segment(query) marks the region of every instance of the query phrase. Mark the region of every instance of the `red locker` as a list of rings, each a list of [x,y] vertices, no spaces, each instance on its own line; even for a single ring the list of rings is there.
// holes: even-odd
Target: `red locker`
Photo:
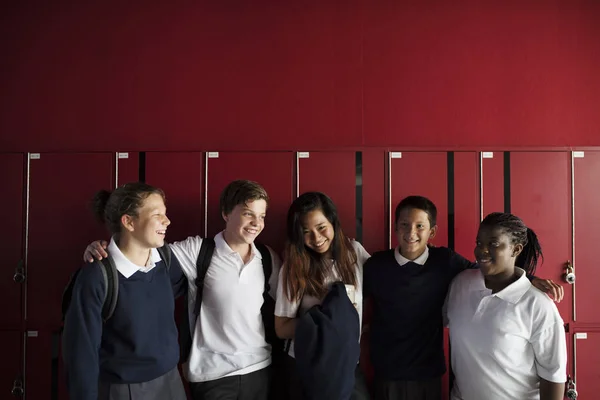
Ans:
[[[480,218],[480,193],[479,170],[479,154],[475,152],[454,152],[454,159],[454,231],[455,251],[471,261],[475,258],[473,254]]]
[[[297,176],[299,191],[298,195],[311,191],[319,191],[328,195],[336,205],[342,228],[346,236],[356,239],[356,152],[305,152],[299,154]]]
[[[395,231],[395,208],[404,197],[411,195],[420,195],[429,198],[437,206],[437,221],[438,229],[436,237],[430,242],[436,246],[448,246],[448,179],[447,171],[448,157],[446,152],[393,152],[389,155],[390,164],[389,168],[391,201],[390,206],[390,242],[393,248],[397,246]],[[442,379],[442,399],[448,399],[449,393],[449,376],[447,372]],[[448,330],[444,329],[444,345],[447,368],[449,371],[448,336]],[[427,173],[423,174],[422,169],[426,169]]]
[[[565,323],[572,320],[572,308],[573,300],[572,287],[564,284],[563,277],[565,263],[572,259],[571,175],[570,170],[571,161],[570,154],[566,152],[512,152],[510,156],[511,162],[510,178],[511,202],[511,212],[523,219],[526,225],[535,231],[538,236],[544,252],[544,260],[543,265],[539,265],[535,275],[544,278],[549,278],[556,282],[563,283],[566,297],[557,306]]]
[[[600,359],[600,330],[594,331],[574,333],[574,350],[576,363],[575,378],[576,387],[580,399],[597,399],[600,392]]]
[[[390,180],[391,202],[390,206],[391,236],[392,247],[396,247],[394,215],[397,204],[405,197],[411,195],[420,195],[428,198],[435,203],[438,212],[437,219],[438,230],[436,236],[431,242],[437,246],[447,246],[448,234],[448,218],[447,157],[446,152],[391,152],[390,157]]]
[[[576,314],[574,320],[578,323],[596,324],[600,329],[600,313],[597,308],[600,303],[600,292],[596,286],[600,280],[600,269],[598,265],[598,255],[596,251],[597,242],[600,237],[600,213],[598,212],[600,203],[600,152],[586,152],[577,153],[578,157],[573,159],[574,167],[575,240],[575,256],[574,261],[576,278],[575,291]]]
[[[0,252],[3,256],[2,265],[3,270],[0,279],[0,303],[5,305],[0,322],[0,330],[22,330],[22,290],[24,275],[23,222],[24,198],[23,194],[24,172],[24,156],[20,154],[0,154],[0,179],[2,186],[1,207],[3,211],[3,228],[6,233],[0,243]],[[2,348],[13,345],[6,341]]]
[[[70,276],[82,263],[82,254],[87,244],[96,239],[107,237],[107,232],[103,224],[95,220],[90,208],[90,201],[97,190],[104,188],[111,190],[114,184],[113,169],[113,153],[91,153],[87,154],[51,154],[31,155],[30,166],[29,197],[29,240],[27,274],[27,330],[56,330],[61,324],[61,296]],[[48,360],[40,359],[39,364],[48,365]]]
[[[68,400],[68,393],[66,387],[65,373],[61,355],[60,338],[57,331],[35,331],[31,330],[26,332],[26,346],[25,369],[26,376],[25,385],[25,395],[26,400],[47,399]]]
[[[386,155],[385,151],[370,150],[362,151],[362,175],[363,195],[362,199],[363,229],[363,244],[366,250],[371,254],[376,251],[384,250],[388,248],[388,236],[386,220],[387,216],[385,204],[387,200],[385,196],[387,184],[385,177]]]
[[[207,165],[207,226],[208,236],[213,236],[224,228],[224,223],[219,208],[219,197],[221,192],[231,180],[244,179],[256,181],[265,188],[270,198],[270,204],[267,214],[265,227],[258,240],[272,247],[278,252],[282,252],[285,239],[285,228],[287,211],[295,193],[293,174],[295,155],[290,152],[270,152],[232,153],[209,153]]]
[[[485,152],[481,154],[481,176],[482,186],[481,191],[482,195],[483,217],[493,212],[504,212],[504,152]]]
[[[23,336],[22,331],[16,330],[0,330],[0,343],[2,343],[2,351],[3,359],[0,365],[0,398],[5,399],[12,398],[11,393],[14,386],[20,382],[23,388],[22,348]]]
[[[203,153],[197,152],[147,152],[146,157],[146,171],[145,181],[150,184],[159,187],[165,191],[167,202],[167,214],[172,223],[168,228],[167,240],[170,242],[182,240],[189,236],[199,235],[203,237],[205,233],[204,218],[204,201],[203,197],[204,171],[204,160]]]
[[[139,181],[139,153],[135,152],[119,152],[114,154],[115,160],[116,171],[115,175],[116,179],[116,186],[120,186],[126,183],[135,182]]]

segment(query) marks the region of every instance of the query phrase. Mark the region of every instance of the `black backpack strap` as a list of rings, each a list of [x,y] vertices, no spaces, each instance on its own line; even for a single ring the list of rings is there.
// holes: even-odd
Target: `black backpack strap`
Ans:
[[[272,273],[272,259],[271,254],[267,246],[263,244],[257,243],[255,245],[262,257],[262,263],[265,280],[265,287],[264,292],[269,295],[270,289],[270,283],[269,283]]]
[[[106,285],[105,298],[102,313],[103,322],[106,322],[113,314],[116,307],[118,297],[119,285],[118,271],[112,258],[110,255],[101,261],[99,266],[103,274]]]
[[[171,252],[170,247],[166,242],[163,246],[157,249],[161,258],[165,263],[165,265],[168,271],[170,269],[172,253]]]
[[[199,316],[204,285],[204,280],[211,262],[215,247],[215,243],[214,238],[204,238],[201,244],[201,248],[196,263],[196,268],[197,276],[195,281],[197,289],[196,295],[196,299],[194,307],[194,314],[197,318],[198,314]]]

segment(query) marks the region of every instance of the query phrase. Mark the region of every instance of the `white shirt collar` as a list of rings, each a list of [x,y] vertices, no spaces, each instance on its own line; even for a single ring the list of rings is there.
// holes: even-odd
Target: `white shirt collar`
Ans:
[[[223,231],[215,235],[215,249],[219,254],[226,255],[233,255],[238,253],[232,250],[225,240],[223,235]],[[254,243],[251,243],[251,249],[252,255],[262,261],[262,256],[256,247]]]
[[[162,261],[157,249],[153,248],[151,251],[148,261],[145,267],[141,267],[131,262],[121,251],[116,244],[113,236],[108,247],[108,251],[114,262],[117,269],[125,278],[129,278],[134,274],[139,271],[146,273],[153,269],[158,262]]]
[[[519,278],[517,280],[498,292],[493,294],[492,295],[497,297],[505,301],[516,305],[523,296],[532,286],[524,270],[518,267],[515,267],[515,272]],[[485,285],[485,279],[483,275],[484,274],[480,274],[480,280],[478,284],[479,289],[484,290],[491,292]]]
[[[394,254],[395,258],[399,265],[402,266],[406,264],[411,261],[415,263],[420,265],[424,265],[428,258],[429,252],[429,248],[427,247],[426,246],[425,250],[422,255],[421,255],[414,260],[410,260],[406,258],[400,254],[400,248],[399,246],[395,249]]]

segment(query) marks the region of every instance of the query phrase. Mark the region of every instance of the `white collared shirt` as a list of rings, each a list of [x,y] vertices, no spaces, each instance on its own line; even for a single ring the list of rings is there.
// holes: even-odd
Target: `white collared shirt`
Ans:
[[[263,304],[264,276],[261,254],[252,243],[252,256],[249,262],[244,263],[240,255],[231,249],[225,241],[222,232],[215,236],[215,250],[205,278],[200,313],[195,324],[193,313],[197,290],[195,280],[197,276],[196,263],[203,239],[198,236],[170,244],[171,248],[178,259],[188,280],[188,303],[191,332],[193,339],[190,355],[184,366],[184,372],[189,382],[204,382],[230,376],[247,374],[268,367],[271,362],[270,346],[265,342],[265,332],[260,310]],[[273,299],[276,292],[280,263],[279,257],[269,248],[273,262],[273,269],[269,282]]]
[[[310,295],[306,295],[302,297],[301,302],[289,300],[286,294],[282,282],[284,273],[280,273],[277,291],[277,299],[275,309],[275,315],[279,317],[294,318],[298,316],[298,309],[301,314],[315,305],[321,304],[322,300]],[[355,288],[355,301],[358,314],[360,326],[362,330],[363,298],[363,266],[370,256],[369,254],[360,243],[356,241],[351,241],[357,256],[357,261],[355,269],[358,287]],[[329,287],[335,282],[340,279],[337,271],[332,263],[331,269],[325,279],[325,284]],[[288,354],[295,358],[294,350],[293,339]]]
[[[134,274],[139,271],[146,273],[153,269],[156,265],[156,264],[162,260],[157,249],[152,248],[146,266],[142,267],[135,264],[128,259],[117,246],[113,236],[107,249],[110,254],[118,271],[126,278],[130,278]]]
[[[424,265],[426,262],[428,258],[429,253],[429,249],[430,248],[426,247],[424,252],[418,257],[414,260],[410,260],[406,258],[400,254],[400,248],[399,246],[395,248],[394,254],[395,258],[399,265],[402,266],[411,261],[415,263],[420,265]]]
[[[447,309],[450,332],[452,366],[456,378],[451,399],[477,400],[539,399],[539,378],[552,382],[565,382],[567,357],[564,324],[553,301],[545,294],[532,286],[522,269],[516,268],[519,279],[495,294],[487,288],[481,271],[477,269],[463,271],[452,282],[447,301]]]

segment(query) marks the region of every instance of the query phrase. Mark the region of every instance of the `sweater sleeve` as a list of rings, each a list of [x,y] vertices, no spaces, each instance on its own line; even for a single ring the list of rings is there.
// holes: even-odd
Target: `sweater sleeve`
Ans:
[[[102,309],[105,293],[104,280],[101,269],[95,263],[83,266],[75,281],[70,304],[66,313],[63,334],[63,354],[66,370],[69,397],[73,399],[86,400],[96,400],[98,396],[99,362],[99,351],[101,342],[103,325],[102,318]]]

